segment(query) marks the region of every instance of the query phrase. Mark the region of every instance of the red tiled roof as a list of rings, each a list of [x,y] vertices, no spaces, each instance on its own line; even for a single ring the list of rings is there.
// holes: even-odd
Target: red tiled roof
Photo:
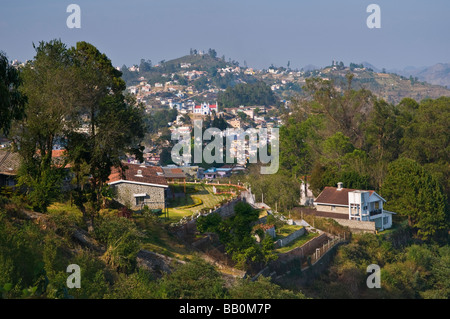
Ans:
[[[138,183],[149,184],[153,184],[157,185],[168,186],[167,181],[163,174],[163,170],[159,167],[152,166],[148,166],[137,164],[132,164],[128,163],[124,165],[126,169],[122,170],[119,168],[114,167],[108,181],[109,184],[123,180]],[[140,171],[140,174],[137,172]]]
[[[340,205],[348,205],[348,193],[356,190],[357,189],[353,189],[343,188],[339,190],[335,187],[325,187],[324,189],[315,200],[315,203],[320,203]],[[370,194],[371,195],[375,191],[371,190],[367,190]]]
[[[62,157],[66,155],[67,155],[65,150],[52,150],[52,156],[53,158],[58,157]]]
[[[166,178],[186,178],[186,176],[182,169],[180,168],[163,168],[163,171]]]
[[[209,105],[209,108],[215,108],[218,106],[216,105]],[[196,109],[201,108],[201,105],[195,105],[195,107]]]

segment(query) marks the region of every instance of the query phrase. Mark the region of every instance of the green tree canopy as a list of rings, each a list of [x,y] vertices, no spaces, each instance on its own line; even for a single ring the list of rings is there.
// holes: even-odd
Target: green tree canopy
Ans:
[[[387,174],[383,184],[381,194],[387,201],[386,208],[404,216],[408,217],[409,225],[415,229],[419,237],[425,239],[430,239],[435,238],[448,230],[449,215],[447,198],[442,187],[437,181],[435,177],[428,172],[419,164],[413,160],[405,158],[401,158],[389,164]]]
[[[127,168],[121,163],[126,154],[132,154],[142,161],[142,154],[143,148],[140,143],[145,133],[143,106],[137,104],[134,98],[130,96],[124,96],[125,82],[120,78],[121,72],[115,69],[108,57],[91,44],[84,42],[80,42],[70,50],[77,68],[77,80],[75,88],[78,98],[82,101],[82,105],[78,108],[78,115],[81,120],[78,124],[86,130],[75,129],[69,132],[67,146],[69,157],[73,164],[72,170],[75,174],[74,202],[82,212],[89,229],[92,230],[94,218],[102,205],[102,191],[106,186],[112,167]]]
[[[218,102],[224,107],[238,107],[241,105],[247,106],[254,105],[263,105],[268,106],[276,104],[277,102],[274,94],[268,85],[261,81],[254,83],[241,83],[234,86],[229,86],[224,92],[220,92],[218,98]]]
[[[69,53],[65,44],[58,40],[53,40],[49,42],[40,42],[38,46],[35,46],[36,54],[33,60],[27,63],[22,73],[23,81],[24,81],[22,91],[28,98],[25,116],[15,127],[14,135],[21,159],[21,167],[19,171],[19,185],[27,185],[29,199],[36,210],[44,211],[59,192],[62,175],[61,169],[65,164],[55,165],[52,159],[52,152],[55,145],[62,142],[68,128],[73,127],[72,122],[77,119],[76,112],[79,101],[74,90],[74,81],[76,74],[72,57]]]
[[[22,81],[19,75],[19,70],[12,66],[9,62],[6,54],[0,51],[0,129],[6,136],[9,132],[12,120],[18,120],[22,118],[26,101],[26,97],[22,93],[19,88],[22,83]]]

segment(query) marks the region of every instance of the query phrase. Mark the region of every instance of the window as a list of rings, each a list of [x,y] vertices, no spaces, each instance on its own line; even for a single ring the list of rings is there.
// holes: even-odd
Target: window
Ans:
[[[374,205],[375,210],[378,210],[380,207],[380,203],[379,202],[375,202]]]
[[[331,206],[331,211],[335,211],[336,209],[336,207],[335,206]]]
[[[385,225],[389,223],[389,217],[383,217],[383,225]]]
[[[135,197],[136,201],[136,206],[140,206],[140,205],[144,204],[145,198],[145,196],[138,196],[140,197]]]

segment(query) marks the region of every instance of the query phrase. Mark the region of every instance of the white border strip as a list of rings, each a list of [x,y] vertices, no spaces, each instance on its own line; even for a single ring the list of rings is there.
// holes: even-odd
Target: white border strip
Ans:
[[[127,183],[141,185],[149,186],[153,186],[166,188],[170,187],[168,185],[156,184],[140,182],[138,182],[126,180],[121,179],[121,180],[113,182],[108,183],[109,185],[113,185],[121,183]]]

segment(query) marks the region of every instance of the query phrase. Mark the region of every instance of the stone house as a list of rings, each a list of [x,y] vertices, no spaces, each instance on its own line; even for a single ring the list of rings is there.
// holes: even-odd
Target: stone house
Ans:
[[[129,164],[128,162],[123,170],[119,168],[113,168],[108,183],[113,188],[115,195],[115,199],[120,203],[132,209],[137,210],[142,209],[145,205],[152,209],[162,209],[166,208],[166,200],[169,187],[163,171],[160,167],[152,166],[148,166],[140,164]]]

